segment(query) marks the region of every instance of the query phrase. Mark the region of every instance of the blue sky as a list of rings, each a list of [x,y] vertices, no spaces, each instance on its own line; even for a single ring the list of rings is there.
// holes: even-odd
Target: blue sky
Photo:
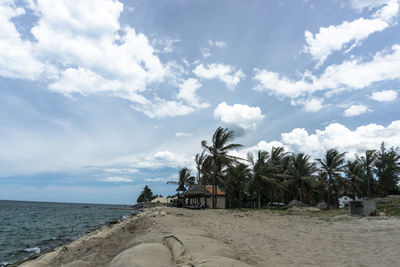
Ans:
[[[245,147],[233,153],[239,156],[280,145],[293,152],[305,152],[316,158],[332,147],[347,152],[349,157],[368,149],[378,148],[383,140],[390,146],[400,146],[399,99],[400,49],[399,0],[275,0],[227,1],[152,0],[130,1],[86,0],[2,0],[0,7],[0,199],[111,203],[134,203],[143,186],[148,184],[154,193],[166,195],[175,193],[174,186],[166,185],[167,180],[176,180],[180,167],[194,167],[194,155],[201,152],[200,141],[209,140],[218,125],[236,130],[236,141]]]

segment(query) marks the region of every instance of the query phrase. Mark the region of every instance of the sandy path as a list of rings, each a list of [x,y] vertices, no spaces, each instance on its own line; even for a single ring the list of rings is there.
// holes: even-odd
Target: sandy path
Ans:
[[[119,253],[125,249],[144,242],[161,242],[162,238],[171,234],[194,233],[198,231],[214,239],[220,240],[235,251],[237,259],[254,266],[400,266],[400,218],[376,217],[363,218],[344,215],[329,217],[323,214],[297,213],[293,214],[265,211],[200,210],[189,210],[163,207],[148,210],[139,217],[115,226],[111,229],[101,230],[94,234],[84,242],[78,240],[67,246],[68,250],[58,251],[56,256],[49,261],[49,265],[58,266],[78,259],[90,262],[92,266],[106,266]]]

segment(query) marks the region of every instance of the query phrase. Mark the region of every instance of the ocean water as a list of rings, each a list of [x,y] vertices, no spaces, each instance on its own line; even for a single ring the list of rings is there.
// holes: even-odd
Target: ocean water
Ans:
[[[123,210],[129,206],[113,205],[91,204],[59,203],[39,202],[11,201],[4,201],[0,200],[0,267],[7,265],[69,242],[88,232],[92,231],[109,222],[115,219],[129,217],[135,211],[131,210]]]

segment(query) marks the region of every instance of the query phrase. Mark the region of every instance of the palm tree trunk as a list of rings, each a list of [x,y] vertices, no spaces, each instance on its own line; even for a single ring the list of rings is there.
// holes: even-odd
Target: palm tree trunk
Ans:
[[[328,175],[328,208],[329,210],[331,206],[331,202],[332,188],[332,175],[330,172]]]
[[[299,190],[300,194],[299,198],[300,196],[300,202],[303,202],[302,188],[303,186],[302,180],[300,178],[300,185]]]
[[[217,202],[216,195],[216,185],[217,187],[216,182],[217,171],[216,158],[214,154],[214,158],[213,175],[213,209],[217,208],[216,207],[216,200]]]
[[[302,191],[302,187],[300,187],[299,190],[299,194],[300,202],[303,202]]]
[[[371,198],[371,192],[370,177],[370,172],[368,168],[367,171],[367,191],[368,189],[367,195],[369,201]]]
[[[257,197],[258,201],[257,208],[260,208],[261,207],[260,192],[260,186],[258,183],[257,188]]]

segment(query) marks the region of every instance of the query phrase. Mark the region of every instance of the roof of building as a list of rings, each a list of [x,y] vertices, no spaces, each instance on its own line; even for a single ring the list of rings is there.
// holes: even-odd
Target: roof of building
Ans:
[[[211,185],[197,185],[188,190],[183,193],[182,196],[187,197],[192,197],[207,196],[211,196],[213,193],[213,186]],[[217,187],[217,196],[225,196],[225,194],[222,190]]]
[[[199,185],[197,185],[188,190],[183,193],[182,196],[187,197],[192,197],[207,196],[211,195],[209,191],[203,186]]]
[[[213,186],[211,185],[205,185],[205,189],[212,194],[213,192]],[[216,189],[217,193],[217,195],[219,195],[224,196],[225,194],[218,186]]]

